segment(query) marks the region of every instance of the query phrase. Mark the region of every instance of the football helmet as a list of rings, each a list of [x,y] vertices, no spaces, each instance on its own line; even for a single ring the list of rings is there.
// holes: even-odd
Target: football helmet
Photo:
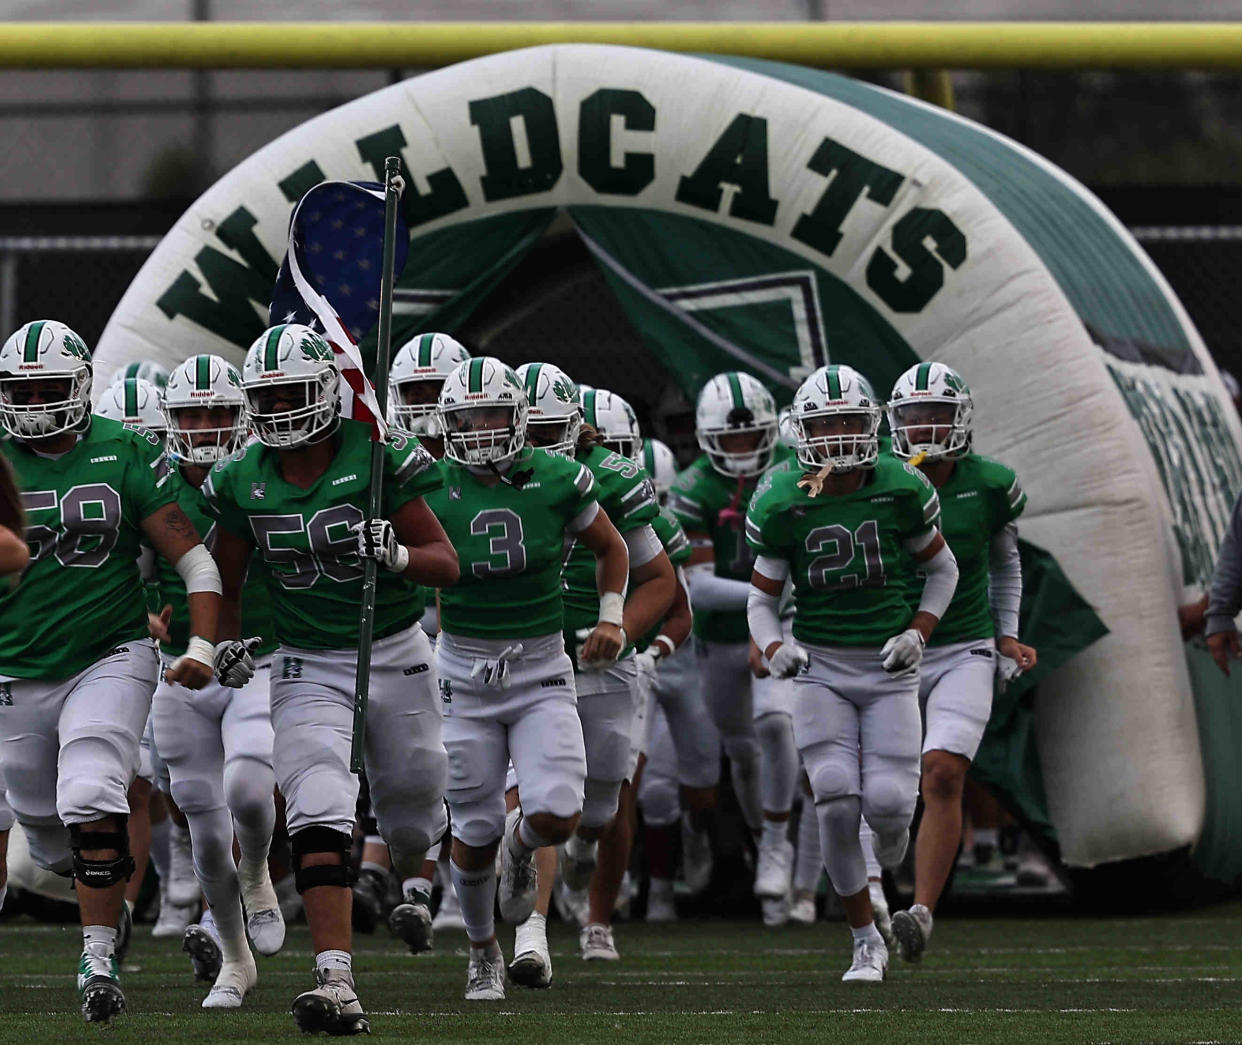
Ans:
[[[643,444],[641,462],[645,469],[652,478],[659,502],[663,504],[666,500],[677,473],[677,463],[672,450],[662,441],[649,437]]]
[[[288,449],[319,441],[334,432],[339,422],[339,374],[332,348],[324,338],[310,327],[298,324],[280,324],[265,331],[248,349],[242,371],[242,386],[248,419],[257,438],[267,446]],[[278,411],[272,409],[281,399],[291,405]]]
[[[161,365],[149,360],[138,360],[125,365],[115,370],[109,380],[109,386],[117,384],[130,377],[140,378],[153,384],[162,391],[168,382],[169,376],[169,371]]]
[[[422,333],[403,344],[394,355],[389,374],[389,419],[397,427],[415,434],[435,437],[443,435],[438,426],[437,397],[444,381],[457,365],[469,359],[471,354],[458,342],[446,333]]]
[[[630,404],[616,393],[601,389],[590,389],[583,395],[583,408],[584,420],[598,432],[607,448],[631,460],[637,460],[641,449],[642,439],[637,419]]]
[[[96,415],[112,419],[128,425],[135,425],[163,435],[167,427],[164,414],[161,408],[160,390],[152,382],[136,377],[128,377],[109,386],[101,395],[93,410]]]
[[[792,423],[792,412],[789,406],[781,409],[778,415],[778,439],[780,443],[791,450],[796,449],[797,439]]]
[[[445,457],[459,464],[479,467],[488,466],[497,467],[511,460],[524,445],[529,405],[525,389],[513,370],[497,358],[484,356],[473,358],[457,366],[444,382],[438,401],[439,418],[444,433]]]
[[[887,414],[895,455],[908,460],[921,453],[930,460],[961,458],[971,450],[973,402],[969,387],[956,371],[944,364],[936,362],[924,362],[911,367],[899,377],[892,390],[887,407]]]
[[[878,433],[881,415],[881,408],[868,381],[854,368],[844,365],[829,365],[815,370],[803,383],[795,393],[791,408],[793,428],[797,438],[797,458],[805,468],[815,470],[830,464],[834,472],[873,467],[878,457]]]
[[[92,377],[91,353],[81,337],[64,324],[53,320],[37,320],[23,325],[0,346],[0,423],[11,435],[24,439],[54,436],[83,426],[89,414]],[[33,383],[55,381],[67,385],[62,398],[41,402],[30,401]]]
[[[187,464],[207,467],[232,455],[244,445],[247,435],[246,398],[243,392],[241,374],[221,356],[202,354],[187,359],[172,372],[164,391],[162,407],[167,430],[167,445],[171,457]],[[179,411],[190,408],[225,408],[231,411],[231,423],[218,427],[182,428],[179,422]]]
[[[528,439],[536,430],[539,435],[538,445],[548,452],[573,458],[581,429],[583,413],[577,385],[558,367],[551,364],[536,362],[523,364],[514,372],[525,388],[528,404],[527,427]]]
[[[718,472],[732,478],[758,476],[770,466],[777,437],[777,410],[772,396],[760,382],[749,374],[738,372],[725,372],[712,377],[699,394],[696,411],[696,435],[700,446]],[[751,446],[738,447],[739,437],[754,435]]]

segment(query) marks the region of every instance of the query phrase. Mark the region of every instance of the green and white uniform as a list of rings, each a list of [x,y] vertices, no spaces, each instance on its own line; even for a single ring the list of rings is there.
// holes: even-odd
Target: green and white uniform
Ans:
[[[318,825],[348,834],[353,829],[358,780],[349,770],[358,624],[364,574],[353,527],[363,522],[367,511],[371,445],[369,427],[355,421],[340,421],[333,461],[306,490],[289,482],[282,476],[279,452],[256,441],[212,470],[203,489],[217,526],[257,547],[274,615],[277,648],[272,661],[271,712],[275,738],[273,761],[278,784],[286,798],[289,833]],[[377,589],[366,737],[365,766],[375,814],[398,867],[417,859],[445,830],[442,797],[447,770],[430,645],[418,625],[427,595],[418,584],[380,568]],[[384,453],[383,517],[391,519],[406,503],[432,493],[442,481],[431,457],[413,437],[392,432]]]
[[[567,818],[581,811],[586,768],[581,727],[576,713],[573,666],[564,648],[561,567],[566,541],[590,525],[598,512],[595,481],[586,466],[529,447],[519,451],[507,474],[529,476],[519,485],[486,481],[469,467],[445,459],[435,465],[441,485],[426,498],[459,555],[460,581],[440,591],[441,629],[436,652],[450,769],[447,792],[454,836],[470,847],[483,847],[502,835],[506,812],[504,800],[506,770],[512,758],[527,815],[543,812]]]
[[[41,867],[65,872],[71,864],[65,824],[93,821],[106,814],[128,814],[126,792],[139,767],[139,743],[160,669],[155,644],[148,636],[145,595],[138,563],[144,520],[174,501],[169,466],[158,438],[107,419],[93,418],[72,449],[55,459],[39,455],[20,439],[5,440],[2,451],[13,466],[27,516],[26,537],[32,560],[19,582],[0,596],[0,733],[8,800],[29,838],[32,856]]]
[[[920,699],[924,707],[924,751],[945,750],[973,760],[990,714],[994,686],[996,626],[988,590],[992,564],[998,552],[1002,558],[1013,541],[1010,559],[1015,566],[1020,600],[1020,568],[1016,561],[1016,520],[1026,506],[1026,496],[1014,472],[999,462],[970,452],[956,461],[953,472],[938,492],[942,512],[940,528],[958,563],[959,577],[953,599],[927,645],[920,667]],[[917,603],[917,584],[912,591]]]

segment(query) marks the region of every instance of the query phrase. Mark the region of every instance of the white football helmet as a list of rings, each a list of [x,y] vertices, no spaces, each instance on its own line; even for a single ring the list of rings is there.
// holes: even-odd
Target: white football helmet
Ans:
[[[129,377],[109,386],[94,405],[94,414],[130,425],[137,425],[163,436],[167,426],[161,403],[160,389],[152,383],[141,378]]]
[[[912,367],[900,376],[894,386],[887,407],[888,420],[893,439],[893,452],[897,456],[908,460],[921,453],[929,460],[954,459],[964,456],[971,450],[973,402],[969,387],[955,370],[939,362],[923,362]]]
[[[187,464],[207,467],[232,455],[244,445],[247,435],[246,399],[242,389],[242,378],[236,368],[218,355],[202,354],[187,359],[172,372],[165,388],[162,407],[167,430],[167,445],[171,457]],[[231,411],[231,423],[217,427],[181,428],[178,412],[190,408],[224,408]]]
[[[149,360],[138,360],[125,365],[115,370],[109,380],[109,386],[118,384],[127,378],[134,377],[142,379],[153,384],[162,391],[166,385],[169,378],[169,371],[161,365]]]
[[[418,435],[441,436],[437,414],[437,398],[444,381],[457,365],[469,359],[471,354],[458,342],[446,333],[422,333],[403,344],[394,355],[389,374],[389,419],[395,426]]]
[[[569,458],[573,457],[581,429],[583,415],[577,386],[564,371],[552,364],[537,362],[523,364],[514,372],[525,389],[528,403],[527,436],[538,435],[538,440],[534,443],[548,452]]]
[[[89,414],[92,377],[91,354],[82,338],[64,324],[51,320],[38,320],[23,325],[0,346],[0,423],[11,435],[24,439],[54,436],[83,426]],[[30,402],[34,383],[50,380],[68,383],[63,397],[52,401]]]
[[[248,349],[242,372],[242,385],[249,422],[257,438],[267,446],[286,449],[320,441],[336,430],[339,420],[339,373],[332,348],[321,335],[308,326],[296,324],[280,324],[265,331]],[[294,405],[278,411],[271,409],[281,398]]]
[[[616,393],[601,389],[590,389],[583,395],[583,411],[585,422],[595,428],[607,448],[631,460],[637,460],[641,449],[642,439],[636,415],[628,402]]]
[[[793,427],[797,437],[797,458],[805,468],[817,470],[828,464],[837,472],[873,467],[878,457],[878,437],[881,409],[867,379],[854,368],[844,365],[829,365],[815,370],[796,391],[791,407]]]
[[[778,415],[778,439],[780,443],[791,450],[796,449],[797,443],[797,437],[792,424],[792,408],[786,407],[781,409]]]
[[[670,448],[662,441],[649,437],[643,444],[641,462],[645,469],[652,478],[659,502],[664,504],[677,474],[677,465],[675,456]]]
[[[525,389],[512,369],[497,358],[483,356],[473,358],[457,366],[445,381],[439,396],[438,411],[443,432],[446,458],[462,465],[497,467],[511,460],[525,444],[528,403]]]
[[[758,476],[770,466],[777,437],[777,410],[772,396],[760,382],[749,374],[738,372],[725,372],[712,378],[700,392],[696,410],[696,435],[700,446],[718,472],[732,478]],[[725,449],[725,441],[736,442],[738,436],[754,435],[750,447]]]

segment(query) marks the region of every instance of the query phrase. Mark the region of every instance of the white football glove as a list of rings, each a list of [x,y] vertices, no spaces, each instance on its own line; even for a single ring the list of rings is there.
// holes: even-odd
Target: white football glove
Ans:
[[[769,660],[769,671],[772,676],[779,679],[785,679],[790,678],[805,671],[809,665],[809,653],[792,642],[783,642]]]
[[[615,660],[585,660],[583,653],[586,641],[595,630],[595,626],[579,629],[575,633],[575,656],[580,670],[587,671],[596,671],[605,669],[615,662]],[[628,637],[623,627],[619,629],[621,633],[621,648],[623,651],[628,644]]]
[[[505,648],[495,659],[479,658],[474,661],[471,672],[471,679],[481,679],[484,686],[489,688],[508,689],[511,683],[509,672],[509,661],[520,659],[524,651],[523,644],[517,643]]]
[[[997,651],[996,673],[999,692],[1004,693],[1008,684],[1022,674],[1022,669],[1016,660]]]
[[[252,654],[263,642],[262,637],[257,636],[244,640],[227,640],[216,644],[214,654],[214,669],[218,683],[229,688],[241,688],[253,678],[255,673],[255,666]]]
[[[925,641],[918,629],[910,628],[899,634],[889,638],[881,650],[882,666],[884,670],[894,677],[900,678],[916,673],[922,658]]]
[[[397,538],[392,524],[387,519],[371,519],[354,525],[353,530],[357,537],[357,550],[359,557],[373,559],[390,571],[399,574],[405,571],[409,563],[409,551]]]

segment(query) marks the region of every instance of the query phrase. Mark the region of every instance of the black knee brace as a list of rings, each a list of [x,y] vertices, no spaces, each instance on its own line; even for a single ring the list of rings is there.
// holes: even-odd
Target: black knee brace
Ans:
[[[295,878],[295,887],[299,894],[310,888],[321,886],[350,887],[356,878],[352,864],[352,839],[344,833],[322,826],[312,826],[293,833],[290,839]],[[302,857],[313,853],[340,853],[342,864],[321,864],[302,868]]]
[[[118,823],[117,830],[84,832],[79,824],[68,825],[72,853],[73,875],[80,883],[91,888],[106,889],[130,878],[135,870],[135,863],[131,855],[127,827],[128,815],[112,814],[112,819]],[[81,854],[83,848],[91,850],[116,849],[119,856],[110,860],[93,860],[84,858]]]

